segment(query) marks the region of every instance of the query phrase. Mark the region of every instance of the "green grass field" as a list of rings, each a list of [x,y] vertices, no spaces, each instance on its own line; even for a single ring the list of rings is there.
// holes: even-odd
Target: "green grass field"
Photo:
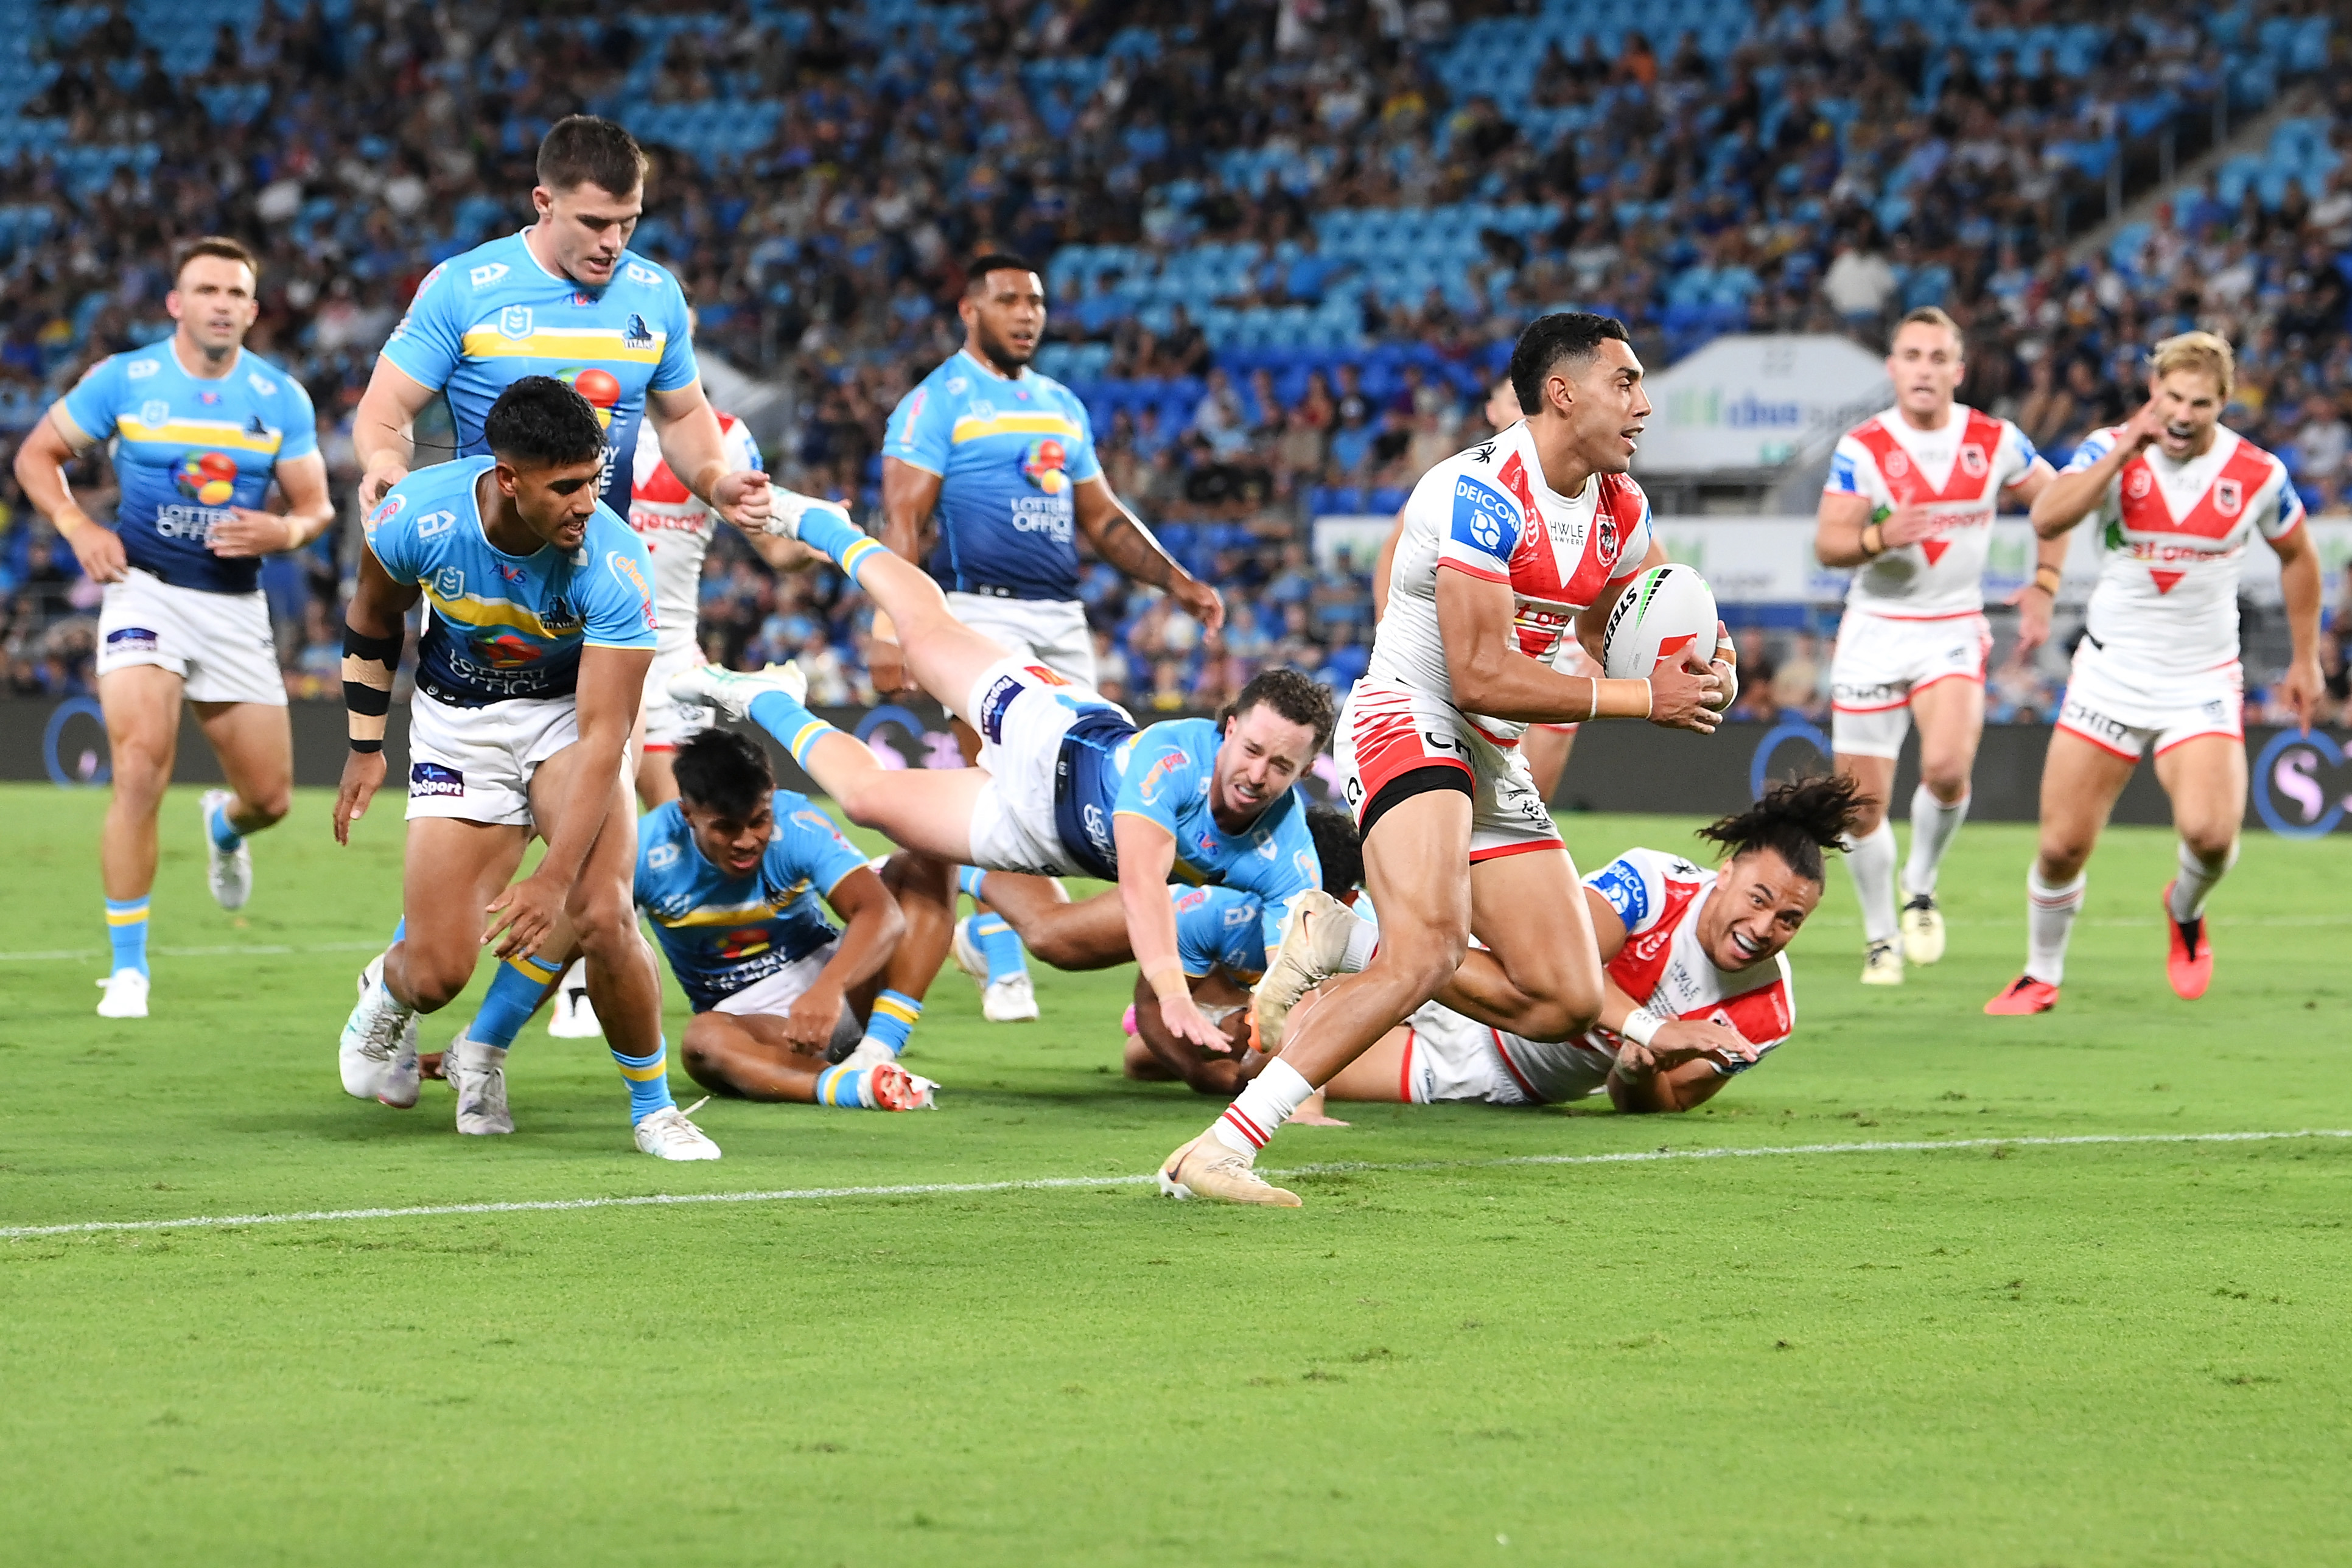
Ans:
[[[2273,1563],[2335,1560],[2350,1533],[2347,1139],[2184,1142],[2192,1134],[2352,1129],[2342,952],[2352,850],[2254,837],[2215,904],[2218,977],[2200,1005],[2166,990],[2156,900],[2172,860],[2168,836],[2118,830],[2101,849],[2061,1012],[1991,1021],[1977,1008],[2021,962],[2026,827],[1970,826],[1946,872],[1951,956],[1893,994],[1857,987],[1858,931],[1843,872],[1797,948],[1798,1038],[1701,1113],[1667,1122],[1576,1110],[1354,1108],[1352,1128],[1285,1132],[1265,1164],[1356,1163],[1297,1179],[1301,1212],[1171,1205],[1137,1184],[429,1215],[26,1237],[0,1240],[0,1557],[11,1563]],[[440,1085],[405,1115],[345,1099],[332,1060],[353,974],[396,912],[399,824],[379,812],[338,852],[317,793],[257,847],[257,892],[241,920],[208,901],[191,790],[168,805],[150,1021],[98,1021],[97,795],[0,789],[14,839],[0,921],[0,1226],[480,1203],[1135,1176],[1207,1120],[1208,1102],[1116,1074],[1127,973],[1043,980],[1043,1024],[984,1026],[968,982],[943,975],[910,1060],[948,1087],[935,1116],[713,1104],[699,1118],[728,1152],[719,1164],[669,1168],[632,1151],[618,1082],[601,1047],[525,1033],[510,1063],[517,1136],[459,1141]],[[1580,816],[1566,826],[1586,866],[1633,842],[1684,846],[1687,822]],[[1686,1151],[1843,1150],[1697,1160]],[[1664,1160],[1510,1163],[1664,1151]],[[467,1011],[427,1022],[435,1049]]]

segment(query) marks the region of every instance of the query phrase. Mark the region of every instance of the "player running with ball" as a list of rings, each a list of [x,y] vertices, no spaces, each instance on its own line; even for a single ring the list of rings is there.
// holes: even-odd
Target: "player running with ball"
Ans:
[[[2149,398],[2126,423],[2089,436],[2032,509],[2036,532],[2053,539],[2095,516],[2101,531],[2102,567],[2042,776],[2040,852],[2028,878],[2028,959],[2024,973],[1984,1006],[1993,1016],[2046,1012],[2056,1005],[2072,925],[2084,900],[2084,867],[2115,801],[2149,750],[2179,831],[2178,875],[2162,894],[2168,933],[2168,980],[2184,1000],[2203,995],[2213,957],[2202,917],[2209,893],[2235,861],[2248,785],[2236,597],[2248,543],[2258,534],[2278,556],[2293,652],[2279,691],[2306,727],[2325,685],[2316,653],[2322,577],[2300,500],[2281,461],[2218,423],[2234,385],[2233,353],[2221,337],[2196,331],[2160,342],[2150,359]]]
[[[1283,1016],[1304,985],[1339,972],[1347,957],[1336,901],[1308,894],[1258,995],[1262,1045],[1282,1051],[1210,1129],[1167,1157],[1160,1182],[1171,1195],[1296,1205],[1297,1196],[1265,1184],[1251,1167],[1256,1151],[1322,1085],[1433,995],[1480,1021],[1533,1038],[1563,1039],[1591,1028],[1604,1003],[1601,963],[1573,863],[1516,749],[1527,723],[1626,717],[1708,734],[1715,729],[1731,670],[1663,660],[1650,679],[1612,679],[1558,674],[1549,663],[1572,622],[1597,658],[1611,606],[1654,553],[1646,498],[1625,473],[1651,406],[1622,323],[1587,313],[1552,313],[1530,324],[1516,344],[1511,369],[1525,420],[1426,474],[1413,490],[1368,676],[1351,692],[1339,725],[1338,755],[1345,796],[1362,826],[1367,888],[1382,921],[1379,946],[1361,971],[1335,981],[1295,1035],[1283,1037]]]
[[[1938,866],[1968,813],[1973,765],[1983,726],[1985,663],[1993,639],[1983,609],[1981,582],[1996,510],[2004,499],[2030,506],[2052,481],[2052,469],[2018,426],[1958,404],[1954,395],[1965,374],[1962,334],[1948,314],[1931,306],[1908,312],[1896,326],[1885,363],[1897,404],[1840,438],[1818,514],[1816,552],[1824,566],[1856,568],[1832,658],[1832,742],[1837,773],[1858,783],[1864,800],[1848,859],[1864,919],[1864,984],[1901,984],[1906,961],[1928,965],[1941,960],[1946,938],[1935,896]],[[2033,582],[2019,595],[2019,658],[2046,641],[2065,548],[2063,538],[2042,541]],[[1897,897],[1895,835],[1886,817],[1898,753],[1915,720],[1920,733],[1920,782],[1910,802],[1911,849]]]

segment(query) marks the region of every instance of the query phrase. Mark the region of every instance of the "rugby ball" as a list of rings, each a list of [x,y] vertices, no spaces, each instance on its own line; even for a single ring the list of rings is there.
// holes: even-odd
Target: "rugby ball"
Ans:
[[[1711,591],[1701,576],[1688,565],[1672,563],[1643,571],[1616,600],[1605,626],[1603,672],[1610,679],[1647,679],[1661,659],[1680,657],[1696,646],[1701,664],[1712,657],[1716,647],[1718,614]]]

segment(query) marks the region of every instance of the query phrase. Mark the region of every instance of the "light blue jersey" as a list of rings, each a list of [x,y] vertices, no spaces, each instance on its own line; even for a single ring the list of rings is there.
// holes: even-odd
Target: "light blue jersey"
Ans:
[[[488,542],[478,503],[478,481],[495,463],[483,456],[418,469],[394,486],[362,523],[369,548],[394,582],[420,584],[431,610],[419,647],[416,689],[454,707],[477,707],[514,698],[547,699],[574,695],[583,646],[653,649],[657,628],[649,559],[642,542],[623,519],[603,504],[591,515],[582,546],[568,553],[549,543],[529,555],[510,555]]]
[[[383,356],[417,383],[446,394],[463,456],[483,454],[482,428],[489,409],[507,386],[526,375],[549,374],[572,385],[594,406],[608,433],[602,499],[621,517],[630,510],[633,453],[648,392],[681,389],[698,380],[688,306],[678,284],[667,269],[625,251],[610,283],[598,291],[544,269],[520,232],[478,247],[434,268],[417,289],[406,315],[383,346]]]
[[[947,588],[1026,599],[1069,601],[1079,597],[1073,486],[1101,475],[1085,405],[1060,384],[1030,369],[1010,381],[961,350],[904,397],[888,420],[882,454],[942,478],[937,510],[938,541],[928,567]]]
[[[1263,940],[1263,905],[1257,896],[1229,887],[1171,888],[1177,924],[1179,959],[1188,978],[1200,979],[1220,969],[1242,985],[1254,985],[1263,973],[1267,958]]]
[[[642,817],[634,899],[653,921],[656,934],[695,1012],[711,1011],[724,999],[830,943],[839,933],[821,905],[850,873],[866,866],[866,859],[805,796],[780,788],[772,796],[776,828],[757,869],[744,878],[729,877],[702,854],[677,802],[668,803]]]
[[[278,462],[316,453],[314,406],[301,384],[278,367],[242,349],[227,376],[211,380],[189,374],[168,339],[140,350],[110,356],[91,368],[62,402],[64,415],[84,437],[114,441],[113,458],[120,487],[116,522],[128,563],[176,586],[223,594],[248,594],[257,586],[259,559],[216,557],[207,546],[211,529],[235,508],[260,509]]]

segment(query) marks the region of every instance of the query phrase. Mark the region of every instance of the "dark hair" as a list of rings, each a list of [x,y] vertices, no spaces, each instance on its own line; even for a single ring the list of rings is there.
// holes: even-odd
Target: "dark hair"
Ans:
[[[556,122],[542,138],[536,158],[537,184],[553,192],[567,192],[584,184],[592,184],[614,195],[624,195],[641,187],[648,161],[635,138],[618,123],[596,116],[574,113]]]
[[[1533,415],[1543,406],[1543,383],[1555,365],[1563,360],[1589,361],[1604,340],[1630,342],[1626,330],[1620,320],[1580,310],[1546,314],[1530,322],[1519,335],[1511,356],[1509,376],[1524,415]]]
[[[1784,782],[1773,787],[1745,812],[1725,816],[1697,831],[1697,837],[1719,846],[1729,859],[1759,849],[1772,849],[1801,878],[1817,882],[1823,880],[1823,848],[1841,847],[1869,800],[1853,777],[1831,774]]]
[[[257,284],[258,264],[252,251],[239,240],[226,236],[207,236],[184,243],[174,253],[173,273],[175,288],[179,277],[191,261],[201,257],[214,257],[241,263],[252,272]]]
[[[564,466],[597,458],[604,450],[605,436],[593,406],[573,387],[552,376],[530,375],[513,381],[495,401],[483,422],[483,443],[499,458],[537,467]]]
[[[1323,889],[1337,899],[1360,885],[1363,876],[1361,840],[1351,813],[1332,805],[1313,805],[1307,809],[1306,823],[1320,862]]]
[[[970,265],[965,290],[967,294],[979,294],[984,290],[986,276],[993,272],[1003,270],[1034,273],[1037,270],[1029,261],[1012,253],[992,252],[977,257]]]
[[[737,731],[709,727],[694,732],[677,746],[673,757],[675,779],[682,800],[735,820],[750,817],[775,789],[772,767],[767,752],[749,736]]]
[[[1312,728],[1315,733],[1314,751],[1319,753],[1328,742],[1336,726],[1337,705],[1329,689],[1301,671],[1285,665],[1262,668],[1241,689],[1218,717],[1220,729],[1256,706],[1270,706],[1283,719]]]

